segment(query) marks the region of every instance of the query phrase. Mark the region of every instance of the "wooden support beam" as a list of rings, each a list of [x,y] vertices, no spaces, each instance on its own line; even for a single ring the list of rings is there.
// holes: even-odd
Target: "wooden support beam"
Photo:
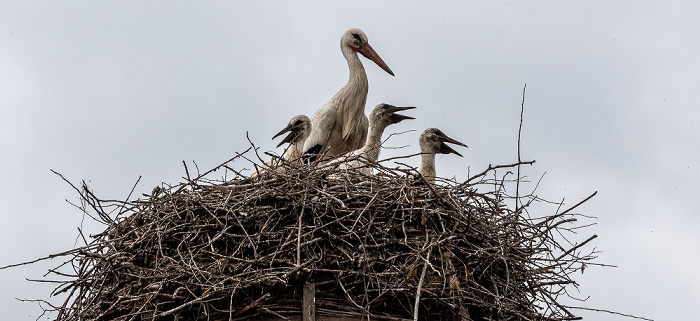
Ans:
[[[308,280],[304,282],[303,287],[302,296],[303,294],[302,305],[302,321],[316,321],[315,312],[315,284],[308,281]]]

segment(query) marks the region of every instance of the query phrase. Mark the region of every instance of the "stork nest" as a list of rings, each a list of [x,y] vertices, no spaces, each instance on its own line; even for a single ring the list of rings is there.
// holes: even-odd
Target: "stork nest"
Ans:
[[[233,162],[247,159],[244,153],[197,177],[173,186],[162,185],[139,200],[115,201],[98,199],[86,185],[76,188],[80,193],[85,213],[106,225],[104,232],[93,236],[86,246],[64,253],[74,273],[51,271],[65,278],[53,293],[70,293],[62,307],[54,307],[59,313],[57,320],[243,320],[251,318],[300,316],[304,284],[315,286],[315,311],[318,316],[388,320],[566,320],[578,319],[557,299],[576,283],[570,276],[593,262],[595,251],[580,252],[595,235],[577,243],[561,237],[584,225],[576,222],[581,215],[555,208],[552,214],[534,216],[528,209],[542,201],[534,195],[509,196],[505,186],[522,183],[497,176],[500,168],[514,168],[530,162],[493,166],[463,182],[439,179],[437,184],[427,184],[415,170],[372,165],[375,176],[351,171],[341,174],[331,169],[315,166],[288,167],[283,171],[270,171],[251,180],[234,170]],[[211,179],[215,172],[235,176]]]

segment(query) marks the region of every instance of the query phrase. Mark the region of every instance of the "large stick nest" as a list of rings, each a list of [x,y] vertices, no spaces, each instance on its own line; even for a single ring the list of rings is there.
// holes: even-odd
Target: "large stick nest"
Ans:
[[[514,167],[533,162],[491,167],[463,182],[439,180],[437,185],[428,184],[413,170],[373,165],[375,176],[351,172],[339,176],[330,169],[308,166],[292,167],[248,179],[232,169],[235,158],[212,170],[173,187],[164,185],[139,200],[119,202],[98,199],[85,185],[79,188],[85,213],[106,224],[106,229],[81,248],[63,254],[71,256],[68,264],[75,272],[53,292],[70,294],[63,307],[58,307],[60,320],[240,320],[252,317],[300,315],[303,283],[315,284],[316,315],[378,319],[463,320],[560,320],[577,319],[556,299],[577,283],[569,276],[591,262],[594,252],[581,253],[581,248],[596,235],[576,242],[561,238],[577,228],[576,215],[567,210],[536,216],[526,210],[540,199],[533,195],[515,197],[506,194],[507,179],[496,176],[498,168]],[[207,179],[217,169],[234,174],[234,178]]]

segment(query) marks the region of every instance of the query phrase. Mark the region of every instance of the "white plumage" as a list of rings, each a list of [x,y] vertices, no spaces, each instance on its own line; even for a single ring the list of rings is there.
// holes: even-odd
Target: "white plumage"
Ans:
[[[354,28],[346,31],[341,38],[341,50],[348,64],[350,74],[347,84],[343,87],[325,104],[314,113],[311,118],[311,132],[304,145],[303,150],[309,157],[311,161],[318,159],[318,155],[336,156],[357,149],[363,146],[367,137],[368,119],[364,112],[367,94],[369,87],[367,77],[363,66],[358,56],[358,52],[374,62],[389,74],[395,75],[369,44],[366,35],[359,29]]]

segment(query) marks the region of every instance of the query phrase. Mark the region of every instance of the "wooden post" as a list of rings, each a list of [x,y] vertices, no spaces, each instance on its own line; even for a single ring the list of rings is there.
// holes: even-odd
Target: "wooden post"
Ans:
[[[302,305],[302,321],[315,321],[315,284],[308,281],[308,280],[304,282],[303,287],[302,296],[303,294]]]

